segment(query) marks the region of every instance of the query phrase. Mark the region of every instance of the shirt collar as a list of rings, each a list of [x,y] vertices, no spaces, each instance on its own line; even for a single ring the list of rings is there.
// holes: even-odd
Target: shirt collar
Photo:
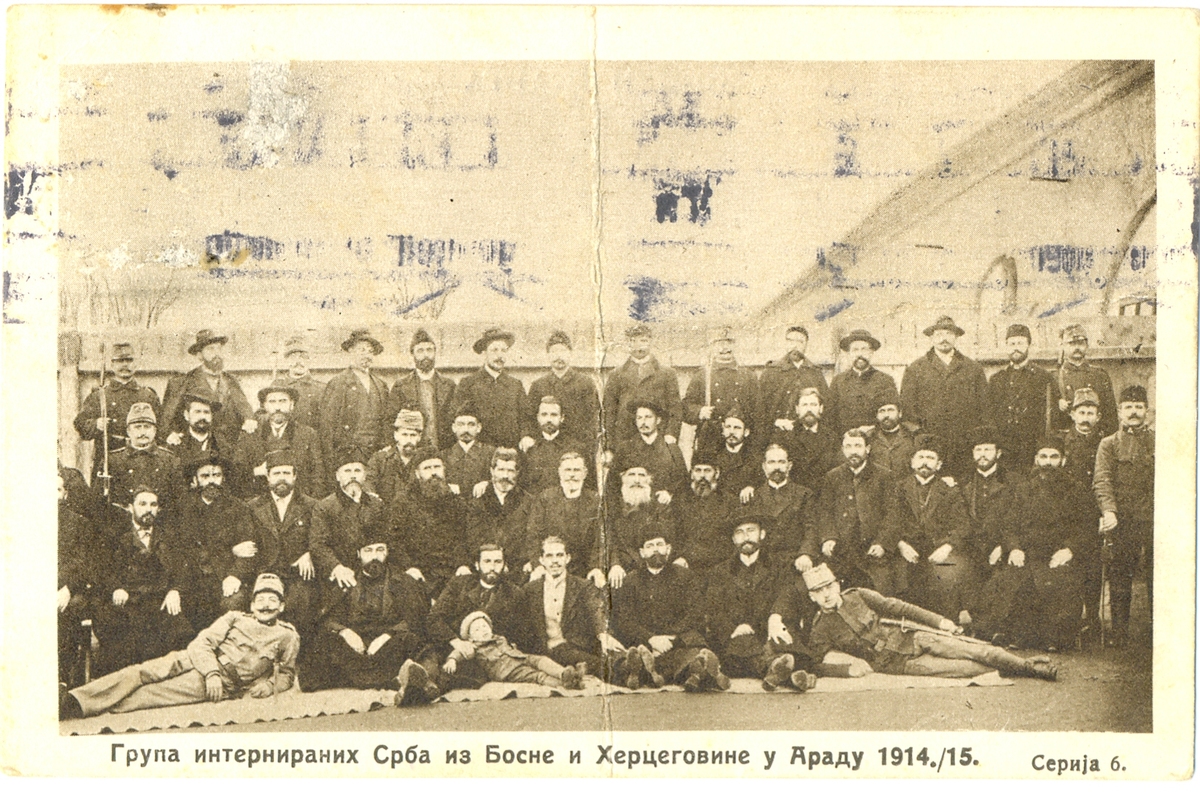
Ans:
[[[543,430],[542,434],[542,438],[546,441],[553,441],[558,437],[562,430],[558,430],[551,435],[546,434]]]
[[[777,484],[773,481],[767,478],[767,482],[770,487],[777,490],[782,488],[784,486],[790,481],[790,478],[781,483]]]
[[[422,381],[428,382],[433,380],[437,374],[436,369],[431,369],[428,374],[423,372],[418,369],[414,369],[418,379]]]
[[[738,558],[742,565],[748,568],[754,564],[758,559],[761,552],[761,549],[756,551],[750,556],[746,556],[739,551]]]
[[[272,490],[270,494],[274,502],[278,506],[282,506],[285,511],[293,498],[295,491],[293,488],[293,491],[283,498],[278,497]]]
[[[930,484],[937,478],[936,473],[927,479],[923,479],[915,474],[914,473],[914,477],[920,486],[924,486]]]
[[[490,367],[489,365],[485,364],[482,369],[494,380],[498,379],[502,372],[497,371]]]
[[[850,469],[854,476],[858,476],[865,470],[867,465],[867,461],[866,460],[857,468],[850,468]]]

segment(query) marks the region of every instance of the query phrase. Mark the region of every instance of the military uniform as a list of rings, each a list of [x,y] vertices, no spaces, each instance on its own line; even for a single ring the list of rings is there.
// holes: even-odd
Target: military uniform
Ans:
[[[180,459],[168,449],[157,445],[153,445],[147,449],[139,450],[129,446],[110,456],[111,493],[110,498],[112,503],[127,506],[132,502],[137,485],[149,483],[159,495],[160,513],[169,514],[171,510],[179,508],[187,492],[187,483],[184,478]]]
[[[132,406],[142,402],[150,404],[156,416],[162,415],[162,406],[154,389],[139,384],[134,378],[125,383],[109,379],[103,389],[97,388],[86,397],[73,423],[82,441],[95,441],[94,466],[97,472],[102,462],[102,433],[96,428],[96,422],[101,416],[101,396],[105,398],[108,424],[110,454],[125,447],[127,438],[124,432],[126,418]]]
[[[735,365],[726,366],[715,364],[710,369],[710,382],[707,389],[708,403],[712,408],[712,417],[704,421],[699,420],[699,412],[706,404],[706,392],[705,373],[701,371],[691,378],[683,400],[683,421],[696,426],[696,448],[699,453],[711,453],[724,445],[721,426],[725,416],[735,409],[754,438],[754,430],[760,426],[759,382],[751,370]]]
[[[1099,399],[1099,419],[1095,431],[1100,432],[1100,437],[1106,437],[1117,431],[1118,425],[1117,405],[1114,396],[1114,390],[1110,376],[1104,369],[1085,361],[1077,367],[1067,360],[1058,369],[1054,377],[1061,398],[1068,402],[1068,411],[1056,411],[1055,429],[1062,430],[1072,426],[1069,410],[1075,391],[1085,388],[1094,390]]]

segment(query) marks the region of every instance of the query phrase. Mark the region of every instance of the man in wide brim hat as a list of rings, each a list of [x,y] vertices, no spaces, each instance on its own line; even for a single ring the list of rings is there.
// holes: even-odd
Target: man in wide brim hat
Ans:
[[[300,394],[296,389],[289,386],[273,384],[258,390],[258,399],[261,404],[265,404],[266,397],[273,393],[286,393],[292,401],[294,406],[298,404],[300,400]]]
[[[626,406],[629,413],[635,415],[639,409],[644,408],[651,410],[661,419],[666,418],[666,412],[662,406],[655,400],[647,398],[640,398],[632,401]]]
[[[947,330],[954,333],[957,337],[965,334],[965,330],[958,326],[952,318],[947,315],[943,315],[933,324],[926,328],[923,332],[925,336],[932,336],[937,330]]]
[[[485,330],[482,336],[473,343],[473,351],[477,354],[482,354],[493,341],[502,340],[510,347],[515,343],[515,336],[513,333],[496,328],[490,328]]]
[[[382,354],[384,348],[381,342],[372,336],[369,330],[363,329],[355,329],[350,335],[341,345],[342,351],[349,351],[356,344],[360,342],[367,342],[372,348],[373,354],[378,355]]]
[[[186,412],[192,403],[201,403],[209,406],[214,416],[222,409],[222,403],[216,399],[202,394],[192,393],[188,393],[183,396],[180,401],[181,409]]]
[[[233,471],[233,461],[217,453],[205,455],[198,455],[186,461],[183,467],[183,474],[186,480],[195,477],[200,468],[207,466],[220,466],[227,480]]]
[[[862,329],[856,329],[844,337],[839,342],[839,347],[844,352],[848,351],[851,344],[856,341],[863,341],[869,344],[872,351],[878,351],[882,343],[867,331]]]
[[[224,344],[228,342],[228,337],[223,335],[218,335],[211,330],[203,329],[197,333],[195,342],[189,346],[187,352],[191,355],[197,355],[204,348],[213,344]]]

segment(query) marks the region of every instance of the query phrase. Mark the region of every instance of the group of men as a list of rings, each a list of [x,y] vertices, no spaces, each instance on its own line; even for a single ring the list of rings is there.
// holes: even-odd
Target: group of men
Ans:
[[[136,381],[132,346],[116,343],[106,384],[89,396],[74,424],[82,437],[106,448],[89,488],[78,471],[60,467],[60,679],[66,688],[79,680],[83,649],[94,635],[93,681],[63,698],[70,715],[130,707],[131,690],[158,678],[170,690],[133,701],[255,694],[289,688],[298,668],[301,688],[396,687],[402,704],[428,700],[451,688],[484,684],[495,666],[479,659],[529,654],[563,680],[589,674],[632,687],[676,682],[689,690],[728,689],[730,675],[758,677],[767,689],[812,687],[814,674],[911,673],[962,675],[982,667],[1053,679],[1047,659],[1022,660],[1006,648],[1061,650],[1098,628],[1101,578],[1111,581],[1112,644],[1126,637],[1132,580],[1143,552],[1152,581],[1154,433],[1146,424],[1147,394],[1135,384],[1115,398],[1109,376],[1085,359],[1089,341],[1081,325],[1065,328],[1063,364],[1053,375],[1028,362],[1031,331],[1015,324],[1007,332],[1008,365],[991,376],[955,348],[964,331],[945,315],[924,331],[932,348],[906,369],[900,385],[870,362],[882,343],[862,329],[840,340],[850,366],[830,382],[807,357],[804,327],[786,329],[787,352],[757,375],[737,362],[729,329],[711,339],[708,361],[681,396],[678,374],[653,356],[651,327],[637,324],[626,332],[630,356],[600,387],[590,372],[573,368],[571,338],[555,331],[545,345],[550,370],[528,388],[504,370],[514,334],[490,328],[472,346],[484,365],[456,383],[436,370],[437,344],[424,329],[411,338],[412,369],[389,388],[371,368],[383,344],[363,329],[344,340],[350,366],[323,386],[309,374],[306,344],[289,341],[286,373],[259,391],[256,411],[222,361],[227,337],[202,330],[189,350],[201,365],[170,381],[163,399]],[[246,673],[200,674],[211,652],[229,669],[264,642],[275,662]],[[481,611],[503,649],[480,650],[469,628]],[[683,422],[695,425],[696,445],[687,464],[678,442]]]

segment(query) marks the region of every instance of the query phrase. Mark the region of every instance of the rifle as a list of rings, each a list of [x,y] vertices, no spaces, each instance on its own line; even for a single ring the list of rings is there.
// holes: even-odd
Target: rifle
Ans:
[[[979,645],[991,646],[990,642],[957,634],[904,619],[880,618],[880,624],[898,626],[904,632],[923,632],[941,636]]]
[[[1103,649],[1106,645],[1108,629],[1105,618],[1105,607],[1106,599],[1109,605],[1107,624],[1111,624],[1111,599],[1109,595],[1110,582],[1108,575],[1108,564],[1113,546],[1111,532],[1103,536],[1101,552],[1101,577],[1099,601],[1097,605],[1097,618],[1100,630],[1100,644]]]
[[[98,476],[102,481],[102,487],[105,503],[110,502],[111,478],[109,470],[109,457],[110,453],[109,440],[109,424],[107,410],[106,377],[107,362],[106,353],[106,344],[102,341],[100,346],[101,356],[100,387],[99,391],[100,409],[100,417],[103,423],[102,436],[103,459],[102,464],[102,471]]]

